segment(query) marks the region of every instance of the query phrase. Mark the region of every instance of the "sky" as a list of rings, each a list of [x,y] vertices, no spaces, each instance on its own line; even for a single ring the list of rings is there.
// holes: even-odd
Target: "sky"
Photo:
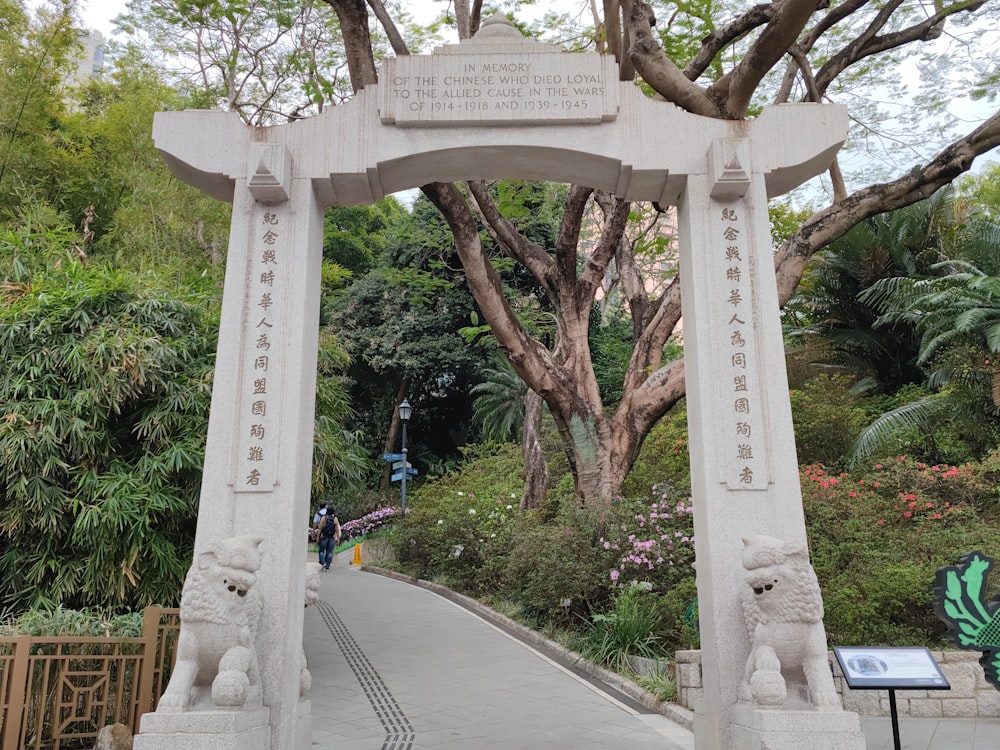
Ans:
[[[126,10],[126,0],[85,0],[82,4],[82,21],[87,27],[99,30],[106,38],[110,36],[113,30],[112,18]],[[426,17],[431,18],[445,6],[440,2],[435,3],[428,0],[410,0],[410,10],[419,21]]]
[[[89,28],[99,30],[106,38],[110,37],[113,27],[111,19],[125,11],[126,0],[90,0],[82,4],[82,23]]]

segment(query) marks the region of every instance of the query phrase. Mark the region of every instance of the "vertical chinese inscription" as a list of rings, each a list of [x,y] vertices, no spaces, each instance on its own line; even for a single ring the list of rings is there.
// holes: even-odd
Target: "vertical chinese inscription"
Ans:
[[[717,288],[726,290],[722,303],[725,340],[722,349],[725,358],[720,369],[723,410],[723,434],[722,449],[724,453],[725,479],[729,489],[766,489],[768,478],[763,406],[760,394],[757,330],[754,307],[752,243],[749,238],[742,205],[712,202],[713,229],[718,243],[713,243],[721,257],[715,266],[722,278],[717,279]]]
[[[277,433],[280,400],[279,383],[283,347],[281,317],[285,276],[287,265],[286,232],[287,216],[285,211],[256,204],[251,224],[250,249],[248,260],[247,290],[243,320],[243,345],[240,380],[236,396],[238,409],[234,488],[235,492],[270,492],[277,482]]]

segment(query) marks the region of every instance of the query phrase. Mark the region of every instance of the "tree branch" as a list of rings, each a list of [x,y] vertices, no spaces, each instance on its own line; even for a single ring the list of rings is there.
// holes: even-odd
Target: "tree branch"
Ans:
[[[846,233],[851,228],[868,217],[900,208],[922,200],[970,169],[975,158],[1000,145],[1000,112],[997,112],[974,131],[950,144],[928,164],[892,182],[872,185],[853,194],[810,217],[795,234],[781,246],[775,256],[776,273],[780,305],[784,305],[794,292],[806,264],[813,254]]]
[[[818,6],[817,0],[784,0],[751,47],[729,75],[725,76],[709,88],[708,95],[720,103],[724,116],[735,119],[744,117],[753,95],[763,78],[785,54],[788,49],[795,41]]]
[[[627,54],[642,79],[668,101],[692,113],[712,117],[721,117],[720,109],[704,90],[690,81],[666,55],[652,34],[652,26],[655,22],[655,17],[650,7],[640,0],[635,0],[627,19],[629,37],[632,41]]]
[[[538,342],[529,336],[511,308],[502,288],[498,275],[486,258],[480,241],[478,227],[461,192],[453,183],[430,183],[421,187],[422,191],[441,213],[452,231],[468,284],[499,345],[520,377],[534,390],[544,398],[558,388],[565,392],[566,385],[557,380],[557,367],[550,353]]]
[[[697,80],[705,71],[719,52],[734,42],[742,38],[752,30],[767,23],[772,19],[775,7],[772,3],[754,6],[738,18],[706,36],[702,41],[702,45],[698,52],[683,70],[683,75],[691,81]]]
[[[385,6],[382,0],[368,0],[368,4],[372,9],[376,17],[382,26],[393,50],[397,56],[408,56],[410,52],[407,46]]]
[[[505,253],[520,263],[539,281],[549,294],[555,294],[555,265],[550,255],[537,245],[519,233],[513,223],[503,216],[486,190],[484,181],[469,181],[467,184],[484,221],[492,231],[498,243]]]
[[[473,36],[480,30],[482,18],[482,6],[483,0],[473,0],[469,20],[470,35]]]
[[[377,84],[378,79],[368,27],[368,15],[364,0],[325,0],[335,11],[340,23],[352,86],[356,93],[366,86]]]
[[[580,231],[587,204],[594,189],[578,185],[572,185],[568,191],[559,233],[556,242],[556,265],[560,293],[565,293],[567,302],[572,299],[572,291],[576,282],[578,248]],[[559,300],[553,299],[554,304]]]
[[[598,288],[607,271],[607,267],[624,237],[624,231],[629,216],[630,202],[625,200],[595,191],[595,199],[604,211],[605,220],[599,241],[591,253],[580,279],[576,286],[576,305],[579,310],[589,309],[593,303]]]
[[[875,35],[889,20],[889,15],[894,8],[888,6],[879,13],[865,33],[854,40],[849,45],[829,59],[816,74],[816,83],[822,94],[826,91],[839,74],[851,65],[867,57],[917,41],[930,41],[939,37],[942,32],[945,20],[950,16],[960,12],[974,12],[989,0],[971,0],[942,9],[919,24],[882,36]],[[898,4],[902,0],[895,0]]]

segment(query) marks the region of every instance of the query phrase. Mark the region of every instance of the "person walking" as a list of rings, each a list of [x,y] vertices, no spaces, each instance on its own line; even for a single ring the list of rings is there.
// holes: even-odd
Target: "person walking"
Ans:
[[[319,531],[319,561],[322,570],[330,570],[333,557],[333,552],[341,537],[340,523],[335,511],[327,502],[323,502],[314,518],[314,527]]]

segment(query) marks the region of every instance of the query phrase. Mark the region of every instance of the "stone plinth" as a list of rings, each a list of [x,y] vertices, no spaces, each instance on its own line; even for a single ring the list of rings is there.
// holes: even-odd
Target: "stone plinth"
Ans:
[[[239,711],[191,711],[172,713],[161,712],[143,714],[140,725],[140,734],[134,738],[133,750],[269,750],[271,737],[268,708]]]
[[[736,750],[866,750],[866,737],[861,730],[859,717],[856,713],[840,711],[761,709],[738,703],[733,709],[732,736],[732,747]]]

